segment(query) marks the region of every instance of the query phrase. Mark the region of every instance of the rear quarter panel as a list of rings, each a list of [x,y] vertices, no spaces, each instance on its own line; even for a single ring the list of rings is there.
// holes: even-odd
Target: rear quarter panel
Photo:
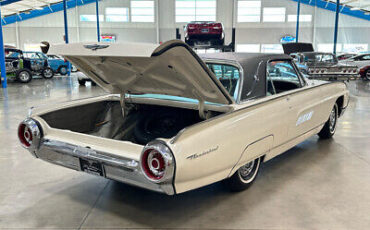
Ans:
[[[318,125],[325,123],[334,104],[340,96],[344,96],[344,106],[348,101],[348,92],[344,83],[321,84],[313,84],[301,92],[290,96],[303,106],[295,110],[290,110],[290,100],[285,96],[274,95],[263,99],[261,103],[257,103],[253,105],[239,105],[235,107],[235,111],[185,129],[179,136],[168,143],[175,156],[176,162],[175,188],[177,193],[183,192],[210,184],[224,179],[230,176],[242,165],[258,157],[274,152],[272,157],[278,155],[297,144],[294,140],[301,141],[304,133],[308,130],[315,130],[310,135],[316,134]],[[304,112],[315,103],[318,109],[314,119],[303,126],[294,128],[300,113]]]

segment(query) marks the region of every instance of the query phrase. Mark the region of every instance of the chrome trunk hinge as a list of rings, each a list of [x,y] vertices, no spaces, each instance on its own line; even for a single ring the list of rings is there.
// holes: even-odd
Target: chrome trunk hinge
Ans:
[[[120,101],[122,113],[123,117],[125,118],[127,114],[127,112],[125,100],[125,93],[121,93],[120,96]]]
[[[204,100],[199,100],[199,108],[198,106],[199,114],[200,118],[205,119],[206,119],[205,106]]]

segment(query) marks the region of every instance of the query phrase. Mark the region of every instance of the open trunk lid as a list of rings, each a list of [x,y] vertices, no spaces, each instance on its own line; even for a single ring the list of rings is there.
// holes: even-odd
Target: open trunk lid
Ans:
[[[62,55],[76,66],[89,77],[106,90],[112,93],[147,94],[159,94],[184,97],[189,98],[196,99],[202,102],[209,102],[221,104],[232,104],[233,100],[226,90],[195,52],[191,48],[181,41],[173,40],[160,45],[135,43],[115,44],[107,44],[101,43],[95,44],[84,44],[80,43],[74,44],[51,46],[49,53]]]
[[[282,44],[285,55],[286,54],[290,55],[291,53],[308,52],[314,52],[313,45],[310,43],[303,43],[296,42],[292,43],[288,43]]]

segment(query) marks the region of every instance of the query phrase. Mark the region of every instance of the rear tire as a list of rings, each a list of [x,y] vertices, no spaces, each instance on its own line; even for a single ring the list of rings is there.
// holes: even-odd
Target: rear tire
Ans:
[[[49,79],[53,78],[54,74],[53,70],[49,67],[47,67],[42,70],[42,74],[43,78],[48,79]]]
[[[68,71],[66,66],[63,66],[59,67],[59,68],[58,72],[62,75],[67,75]]]
[[[23,83],[27,83],[31,81],[32,80],[32,76],[31,72],[27,69],[22,69],[18,70],[16,74],[16,78],[19,82]]]
[[[370,81],[370,69],[365,72],[365,77],[364,75],[365,79],[365,80]]]
[[[322,139],[326,139],[333,138],[331,137],[335,134],[337,122],[338,116],[338,106],[336,102],[329,116],[329,118],[321,130],[318,134],[318,136]]]
[[[81,85],[85,86],[86,80],[82,79],[78,79],[79,85]]]
[[[239,192],[245,190],[251,186],[255,180],[258,174],[261,163],[262,158],[260,157],[246,164],[241,167],[229,178],[225,180],[225,184],[228,186],[231,191],[235,192]]]

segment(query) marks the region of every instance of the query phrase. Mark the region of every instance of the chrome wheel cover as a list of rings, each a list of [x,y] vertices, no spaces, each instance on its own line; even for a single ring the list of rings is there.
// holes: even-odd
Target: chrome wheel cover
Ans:
[[[61,68],[60,69],[60,73],[62,74],[66,74],[67,72],[67,68],[63,67]]]
[[[30,74],[26,71],[22,71],[19,75],[19,79],[22,81],[28,81],[30,77]]]
[[[247,184],[252,182],[256,176],[256,174],[257,174],[260,162],[260,159],[258,158],[244,165],[238,169],[238,175],[240,179],[242,182]]]
[[[366,79],[369,80],[370,80],[370,70],[368,70],[365,75]]]
[[[336,124],[336,107],[334,107],[331,112],[330,114],[329,121],[329,128],[331,133],[334,133],[335,132]]]
[[[52,70],[50,69],[45,69],[44,72],[44,77],[48,78],[52,77],[53,73],[52,75]]]

